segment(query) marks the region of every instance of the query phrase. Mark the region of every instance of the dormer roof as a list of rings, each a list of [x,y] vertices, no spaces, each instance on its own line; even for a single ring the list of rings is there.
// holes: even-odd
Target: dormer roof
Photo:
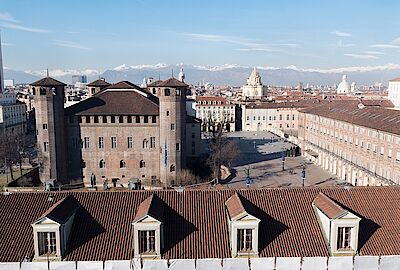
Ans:
[[[249,214],[254,216],[254,210],[252,206],[246,201],[237,193],[235,193],[230,197],[228,198],[225,204],[228,211],[228,214],[231,220],[239,218],[245,214]]]
[[[58,201],[47,210],[38,220],[40,220],[44,218],[48,218],[60,224],[65,224],[71,217],[76,211],[79,207],[78,203],[73,196],[69,195],[67,197],[63,198]]]
[[[30,84],[33,86],[66,86],[66,84],[54,79],[50,77],[46,77],[32,83]]]
[[[164,207],[164,203],[160,198],[153,194],[147,198],[140,204],[135,216],[134,221],[132,222],[136,222],[142,219],[147,216],[150,216],[157,220],[161,222],[163,221]]]
[[[338,204],[327,196],[321,192],[320,192],[314,200],[313,203],[316,207],[324,213],[328,218],[333,219],[344,216],[349,212],[343,208]]]

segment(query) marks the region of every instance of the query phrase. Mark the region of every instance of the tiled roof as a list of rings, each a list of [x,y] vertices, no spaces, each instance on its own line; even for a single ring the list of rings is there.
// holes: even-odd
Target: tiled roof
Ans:
[[[134,222],[139,220],[148,215],[160,221],[164,220],[163,219],[164,208],[164,204],[156,195],[152,194],[139,205],[136,215],[134,219]]]
[[[400,81],[400,77],[396,77],[396,78],[389,80],[390,81]]]
[[[68,220],[74,213],[78,208],[79,206],[77,202],[73,196],[69,195],[67,197],[63,198],[56,203],[45,212],[41,217],[46,217],[51,219],[61,224],[63,224],[68,221]]]
[[[250,103],[246,104],[246,108],[249,109],[270,109],[289,108],[307,108],[313,106],[315,106],[327,103],[327,101],[323,101],[315,99],[311,99],[309,100],[304,99],[304,100],[293,101],[283,102],[268,102],[254,103]]]
[[[183,82],[180,81],[174,78],[170,78],[166,80],[159,83],[158,84],[157,86],[160,87],[188,87],[188,85]]]
[[[226,202],[226,208],[227,208],[230,219],[233,219],[244,213],[248,213],[249,214],[254,215],[254,211],[249,202],[248,202],[237,193],[235,193],[231,197],[230,196]]]
[[[323,193],[319,193],[317,197],[315,198],[313,202],[315,206],[325,214],[328,218],[333,219],[338,217],[346,213],[347,211]]]
[[[316,115],[349,123],[394,134],[400,135],[400,110],[396,110],[388,108],[376,106],[372,104],[374,106],[357,106],[361,103],[353,101],[334,101],[320,106],[316,106],[303,109],[300,111],[309,114]]]
[[[31,224],[56,203],[71,194],[80,205],[76,213],[67,249],[66,260],[127,260],[132,257],[133,229],[132,223],[141,203],[153,194],[158,196],[164,203],[163,223],[165,244],[161,254],[162,258],[231,258],[225,201],[233,195],[237,193],[254,206],[254,216],[260,219],[259,238],[259,253],[261,257],[329,256],[329,251],[312,205],[315,199],[321,192],[336,202],[361,218],[358,250],[360,255],[391,255],[400,254],[400,187],[353,187],[351,188],[299,188],[232,190],[195,190],[179,192],[168,190],[161,191],[57,192],[25,193],[21,192],[4,195],[0,194],[0,211],[1,215],[0,230],[0,261],[22,261],[25,255],[33,255],[33,240]],[[52,202],[48,200],[49,195],[55,196]]]
[[[149,87],[156,87],[160,85],[163,81],[161,80],[157,80],[147,85]]]
[[[46,77],[32,83],[30,84],[33,86],[65,86],[66,84],[54,79],[50,77]]]
[[[107,82],[103,79],[100,79],[96,80],[86,85],[89,87],[107,87],[111,85],[111,84]]]
[[[136,89],[129,89],[125,90],[111,89],[108,88],[87,99],[66,108],[66,115],[74,115],[72,114],[80,115],[158,115],[159,111],[158,98],[149,94],[142,94]]]

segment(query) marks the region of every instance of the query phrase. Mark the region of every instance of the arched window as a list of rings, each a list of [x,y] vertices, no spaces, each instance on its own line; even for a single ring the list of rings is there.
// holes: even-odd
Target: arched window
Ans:
[[[121,160],[120,163],[120,168],[125,168],[126,166],[126,164],[124,160]]]
[[[35,95],[36,95],[36,91],[35,87],[32,87],[32,94]]]
[[[105,168],[105,162],[102,158],[102,160],[100,160],[99,165],[100,168]]]
[[[174,172],[175,170],[175,166],[173,163],[170,167],[170,172]]]
[[[149,140],[145,139],[143,141],[143,148],[148,148],[148,141]]]
[[[170,96],[170,89],[166,88],[165,90],[164,88],[164,95],[166,96]]]
[[[145,166],[145,162],[142,160],[141,159],[139,166],[140,168],[144,168]]]

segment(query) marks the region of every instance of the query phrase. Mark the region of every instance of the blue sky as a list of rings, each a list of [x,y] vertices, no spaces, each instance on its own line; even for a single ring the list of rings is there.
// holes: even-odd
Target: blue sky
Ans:
[[[182,63],[200,65],[211,65],[234,64],[250,66],[265,66],[282,67],[293,65],[302,68],[332,68],[354,66],[374,66],[400,62],[400,1],[375,0],[295,1],[284,0],[276,1],[240,1],[204,0],[194,1],[162,0],[158,1],[144,0],[116,1],[72,0],[0,0],[0,25],[2,35],[4,66],[18,70],[54,68],[89,69],[105,70],[123,64],[131,65],[165,63],[170,64]]]

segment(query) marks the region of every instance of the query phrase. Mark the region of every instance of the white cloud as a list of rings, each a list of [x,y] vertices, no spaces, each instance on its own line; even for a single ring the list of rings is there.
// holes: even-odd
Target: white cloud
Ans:
[[[364,51],[363,54],[378,55],[385,55],[385,53],[378,51]]]
[[[395,49],[400,48],[400,45],[388,44],[372,44],[374,45],[370,45],[369,47],[374,48],[389,49]]]
[[[399,37],[395,39],[391,42],[391,44],[400,45],[400,37]]]
[[[350,33],[344,32],[336,30],[336,31],[331,32],[331,34],[333,34],[339,37],[350,37],[353,35]]]
[[[62,47],[77,49],[84,50],[91,50],[91,49],[75,42],[68,41],[64,40],[55,40],[54,42],[54,46],[55,45]]]
[[[28,27],[26,27],[18,24],[10,23],[6,23],[1,25],[2,27],[7,28],[19,30],[23,31],[39,33],[47,33],[52,31],[45,29],[34,28]]]
[[[274,52],[281,51],[276,48],[282,47],[293,48],[297,48],[302,47],[296,43],[262,43],[246,38],[229,36],[217,35],[204,34],[194,33],[182,33],[186,36],[194,39],[212,42],[228,43],[231,44],[239,45],[243,48],[238,48],[233,50],[240,51],[253,51]]]
[[[0,19],[1,21],[5,21],[14,23],[18,23],[19,21],[15,19],[12,15],[6,12],[0,12]]]
[[[366,54],[343,54],[346,56],[352,57],[358,59],[378,59],[378,57],[374,55]]]

